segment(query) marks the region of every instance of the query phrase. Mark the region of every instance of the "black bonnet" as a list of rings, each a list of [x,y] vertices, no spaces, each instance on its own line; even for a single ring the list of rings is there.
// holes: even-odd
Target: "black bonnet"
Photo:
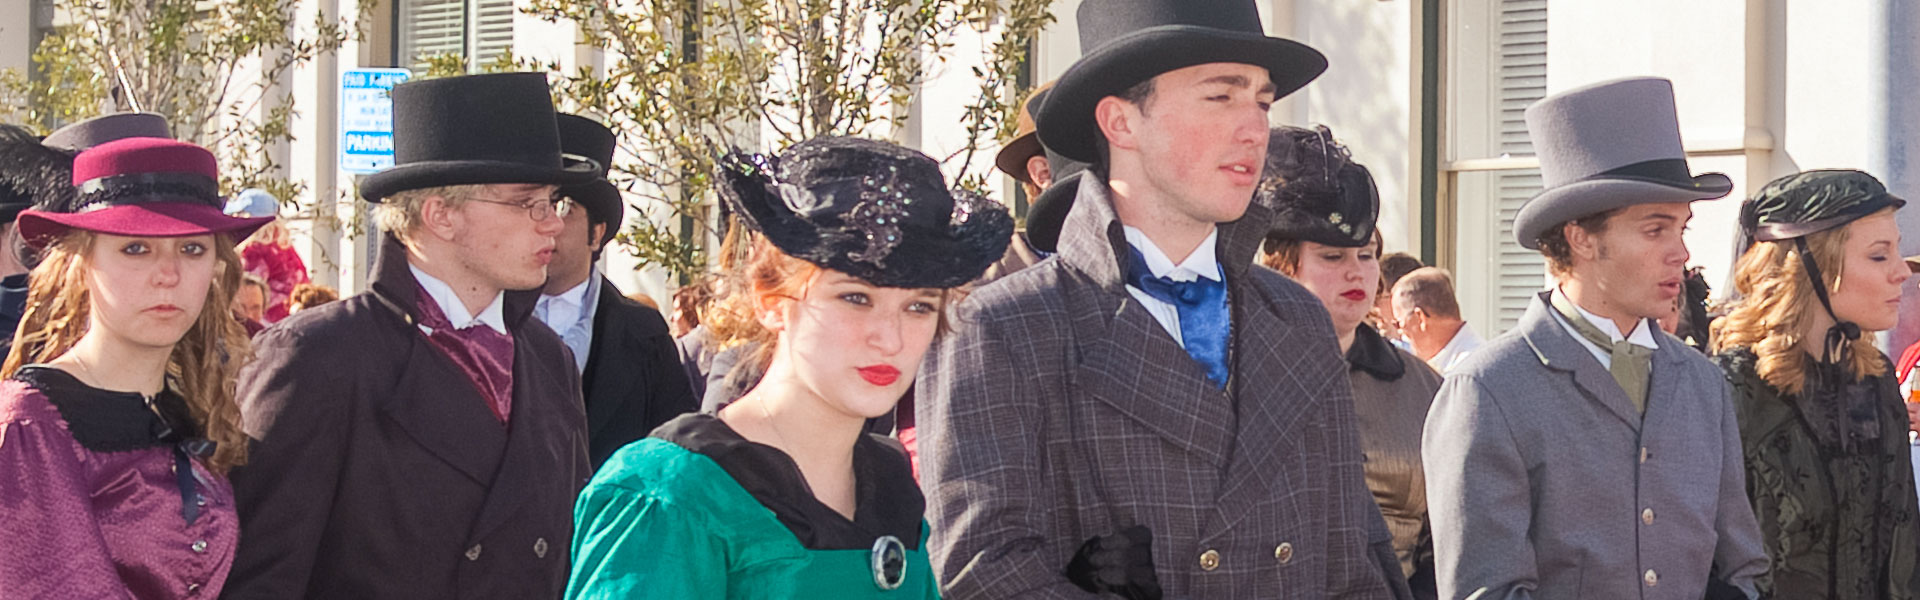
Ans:
[[[1256,200],[1276,210],[1268,238],[1303,240],[1338,247],[1362,247],[1371,243],[1379,210],[1379,194],[1371,176],[1365,167],[1353,162],[1349,150],[1334,140],[1329,129],[1323,125],[1308,129],[1282,126],[1271,132],[1262,180],[1256,192]]]

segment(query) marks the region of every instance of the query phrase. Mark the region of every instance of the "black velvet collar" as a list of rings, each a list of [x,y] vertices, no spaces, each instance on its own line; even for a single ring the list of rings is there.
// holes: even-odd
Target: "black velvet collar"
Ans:
[[[201,435],[182,398],[169,388],[155,398],[154,405],[165,417],[148,408],[145,397],[138,393],[109,391],[88,386],[63,370],[40,365],[28,365],[20,369],[12,378],[27,383],[42,392],[62,415],[75,439],[84,447],[93,452],[119,452],[171,445]]]
[[[1382,381],[1395,381],[1404,375],[1406,368],[1400,354],[1393,345],[1371,327],[1362,323],[1356,328],[1355,336],[1346,356],[1351,369],[1360,370]]]
[[[816,550],[870,550],[881,536],[890,535],[899,539],[910,550],[918,548],[925,503],[904,451],[891,439],[876,435],[864,435],[855,445],[853,456],[857,490],[855,519],[849,521],[815,498],[794,460],[776,448],[746,440],[714,415],[688,414],[667,422],[650,435],[714,460],[759,502],[774,512],[777,517],[806,548]]]

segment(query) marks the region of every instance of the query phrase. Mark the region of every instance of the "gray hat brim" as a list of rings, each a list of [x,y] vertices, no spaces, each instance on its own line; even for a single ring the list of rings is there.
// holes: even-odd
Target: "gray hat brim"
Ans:
[[[1733,187],[1732,180],[1724,174],[1708,173],[1695,176],[1690,186],[1681,186],[1669,181],[1629,177],[1599,177],[1570,183],[1543,191],[1523,205],[1514,220],[1514,234],[1517,242],[1524,248],[1538,250],[1537,238],[1548,229],[1573,220],[1615,209],[1644,204],[1689,202],[1717,199],[1729,194]]]

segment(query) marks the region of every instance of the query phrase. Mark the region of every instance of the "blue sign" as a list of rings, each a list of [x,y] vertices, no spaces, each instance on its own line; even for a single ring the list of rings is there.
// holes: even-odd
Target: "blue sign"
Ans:
[[[394,165],[391,88],[411,78],[410,70],[391,68],[349,69],[342,74],[339,106],[340,122],[339,159],[340,169],[352,173],[368,174],[383,170]]]

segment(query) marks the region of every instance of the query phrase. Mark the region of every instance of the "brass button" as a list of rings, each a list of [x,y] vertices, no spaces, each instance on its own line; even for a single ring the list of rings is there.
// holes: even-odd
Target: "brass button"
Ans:
[[[1294,549],[1290,542],[1283,542],[1276,548],[1275,557],[1280,564],[1284,565],[1289,563],[1293,557],[1294,553]]]
[[[1654,511],[1650,508],[1642,510],[1641,519],[1645,525],[1649,525],[1653,524],[1655,519]]]
[[[1656,586],[1658,582],[1658,575],[1654,570],[1650,569],[1645,572],[1643,579],[1645,583],[1648,587]]]
[[[477,561],[482,553],[482,547],[480,544],[476,544],[465,552],[466,558],[471,561]]]
[[[207,542],[204,540],[197,540],[191,544],[192,551],[196,553],[204,553],[208,546]]]
[[[1220,555],[1217,550],[1209,549],[1204,552],[1200,555],[1199,564],[1204,571],[1212,571],[1217,569],[1220,565]]]
[[[548,542],[542,537],[537,539],[533,546],[533,551],[537,558],[544,558],[548,549]]]
[[[193,583],[188,586],[187,590],[189,594],[196,593],[200,589],[201,585],[197,583]]]

